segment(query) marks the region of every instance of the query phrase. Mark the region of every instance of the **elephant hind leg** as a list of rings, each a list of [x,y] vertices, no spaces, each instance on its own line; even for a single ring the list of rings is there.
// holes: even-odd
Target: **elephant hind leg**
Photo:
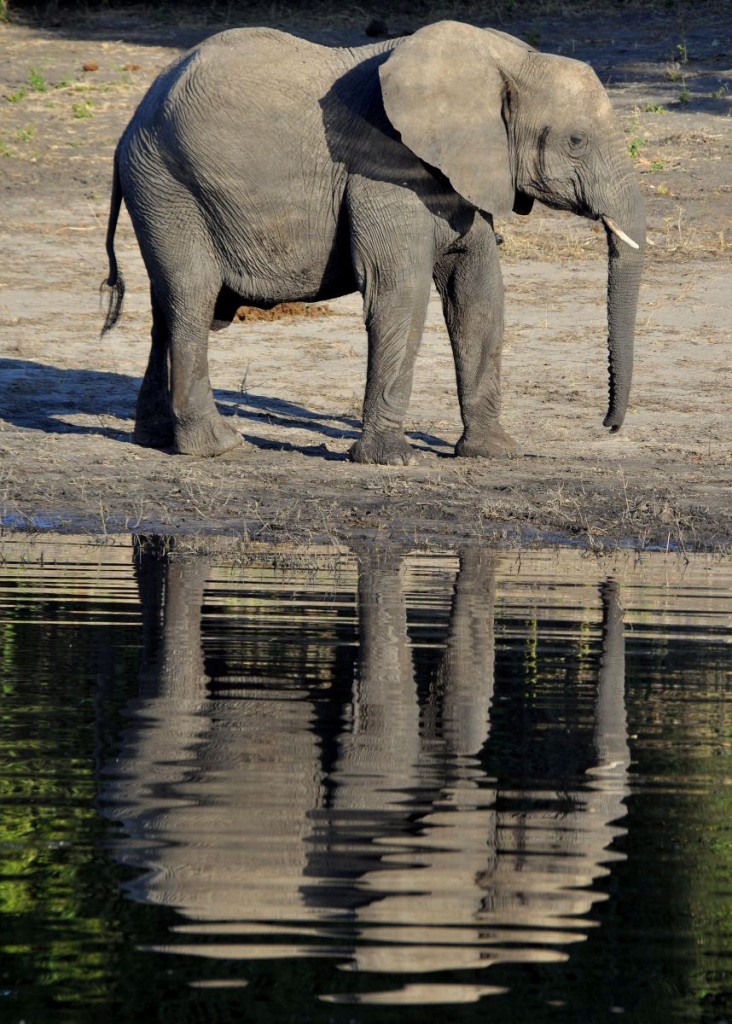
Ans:
[[[222,417],[216,408],[210,384],[208,361],[208,339],[220,283],[211,273],[211,282],[202,281],[201,262],[187,275],[181,274],[175,281],[185,281],[185,287],[156,287],[158,312],[166,327],[158,332],[158,338],[165,338],[169,355],[169,404],[173,433],[173,447],[179,453],[200,456],[217,456],[241,443],[241,436],[232,423]],[[163,371],[158,364],[156,372],[162,376]],[[162,356],[157,356],[158,363],[162,362]]]
[[[240,444],[242,436],[231,422],[223,418],[216,408],[209,378],[208,357],[208,338],[214,303],[204,311],[199,311],[197,317],[192,316],[179,308],[175,308],[170,316],[171,344],[171,400],[176,452],[199,456],[216,456]]]
[[[156,300],[154,291],[151,287],[151,296],[153,323],[151,335],[152,341],[148,365],[137,397],[135,426],[133,436],[136,443],[144,447],[161,448],[171,448],[175,441],[173,417],[170,398],[169,363],[170,338],[166,319],[160,305]]]
[[[195,201],[185,202],[184,198],[166,178],[166,171],[160,168],[160,177],[151,184],[144,204],[138,204],[134,188],[128,198],[128,206],[151,283],[153,326],[150,358],[138,399],[135,438],[143,444],[172,448],[177,452],[201,456],[216,456],[242,442],[239,432],[218,413],[211,390],[208,365],[208,341],[217,301],[223,285],[221,270],[213,254],[207,226]],[[171,207],[171,197],[176,199],[175,209]]]

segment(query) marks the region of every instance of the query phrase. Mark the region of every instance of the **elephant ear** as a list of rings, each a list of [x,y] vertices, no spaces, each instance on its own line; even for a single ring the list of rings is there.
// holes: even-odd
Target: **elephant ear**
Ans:
[[[438,22],[421,29],[398,45],[379,70],[384,107],[388,118],[401,137],[403,143],[424,162],[440,170],[460,195],[483,211],[499,216],[506,216],[513,209],[515,192],[510,159],[507,128],[508,84],[494,56],[495,44],[514,46],[496,38],[499,34],[455,22]]]

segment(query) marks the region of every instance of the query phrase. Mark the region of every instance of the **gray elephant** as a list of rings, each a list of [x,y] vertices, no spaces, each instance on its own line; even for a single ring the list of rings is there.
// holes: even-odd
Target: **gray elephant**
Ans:
[[[510,455],[517,447],[500,424],[500,364],[503,336],[503,292],[493,218],[530,211],[535,200],[604,223],[608,242],[609,406],[604,425],[616,431],[623,422],[629,398],[636,308],[645,240],[643,203],[611,104],[595,73],[585,63],[536,51],[504,33],[446,21],[426,26],[411,36],[354,49],[323,47],[270,29],[235,29],[210,37],[163,72],[142,101],[117,147],[107,242],[109,305],[104,331],[118,321],[125,287],[114,254],[114,234],[123,197],[128,208],[151,282],[153,321],[151,354],[137,403],[135,438],[140,444],[214,456],[240,442],[240,434],[216,409],[209,379],[207,349],[209,328],[230,321],[241,302],[268,308],[283,301],[327,299],[360,290],[369,340],[362,436],[349,452],[353,461],[400,464],[413,460],[403,429],[432,280],[440,293],[455,360],[463,433],[455,449],[459,456]]]

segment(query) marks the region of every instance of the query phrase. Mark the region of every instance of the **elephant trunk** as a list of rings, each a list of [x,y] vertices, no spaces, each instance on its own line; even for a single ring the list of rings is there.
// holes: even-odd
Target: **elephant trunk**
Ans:
[[[608,282],[607,303],[609,370],[609,403],[604,425],[614,432],[619,430],[624,420],[628,405],[632,377],[635,323],[637,304],[645,247],[645,219],[642,200],[637,183],[629,179],[627,185],[610,208],[602,211],[602,218],[606,226],[608,249]]]

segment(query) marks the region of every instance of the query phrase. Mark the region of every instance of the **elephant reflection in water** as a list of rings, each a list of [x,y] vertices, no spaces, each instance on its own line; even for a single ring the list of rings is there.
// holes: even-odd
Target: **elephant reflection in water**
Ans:
[[[586,913],[603,896],[590,888],[608,870],[602,865],[618,856],[606,850],[621,829],[611,823],[623,816],[629,755],[625,725],[623,631],[617,583],[603,583],[603,650],[598,683],[594,736],[597,758],[588,784],[559,815],[556,805],[517,814],[496,811],[497,794],[486,778],[477,757],[489,737],[489,712],[494,690],[496,556],[473,548],[462,552],[453,598],[447,643],[436,677],[441,743],[428,746],[420,736],[416,687],[411,672],[401,567],[379,565],[379,557],[363,562],[359,586],[362,657],[360,686],[354,700],[354,729],[341,738],[327,818],[330,827],[317,874],[344,878],[353,844],[354,826],[362,836],[371,836],[384,852],[353,880],[351,892],[339,887],[340,898],[354,907],[353,967],[364,970],[413,973],[486,966],[498,960],[548,960],[565,958],[551,948],[586,938]],[[396,842],[394,829],[383,829],[398,813],[407,836]],[[534,793],[515,794],[524,801]]]
[[[545,798],[530,806],[525,794],[496,793],[477,757],[489,738],[495,670],[494,612],[498,556],[475,548],[462,552],[452,600],[448,638],[427,705],[421,709],[407,630],[404,559],[388,554],[361,552],[358,590],[359,666],[332,768],[327,772],[309,692],[270,699],[255,689],[227,701],[207,697],[200,637],[200,611],[208,564],[203,559],[168,560],[150,552],[138,555],[142,601],[151,622],[162,598],[164,613],[156,650],[149,642],[140,699],[130,707],[130,724],[105,787],[106,812],[125,827],[115,853],[121,861],[147,870],[130,888],[135,898],[175,906],[186,922],[175,931],[210,937],[206,945],[174,943],[170,951],[237,957],[316,955],[319,947],[305,936],[337,937],[337,954],[362,971],[419,972],[486,966],[498,960],[542,960],[564,958],[555,948],[585,938],[588,911],[603,895],[591,888],[617,854],[608,850],[624,813],[629,759],[624,703],[624,639],[618,588],[612,581],[602,585],[603,648],[598,679],[594,734],[596,762],[561,814]],[[524,800],[523,811],[496,810],[498,796]],[[275,945],[265,942],[268,932],[282,936]],[[214,935],[239,940],[211,944]]]
[[[268,922],[309,913],[298,893],[307,861],[308,814],[323,801],[318,742],[312,724],[312,706],[305,700],[266,701],[259,699],[213,700],[208,693],[201,642],[201,615],[204,587],[212,566],[206,557],[170,557],[168,542],[136,542],[135,556],[144,622],[149,624],[145,639],[140,699],[129,705],[130,723],[124,734],[120,756],[107,768],[112,777],[104,791],[108,814],[121,823],[130,839],[121,841],[115,853],[123,862],[149,870],[127,888],[136,899],[175,906],[191,921],[258,919],[257,907],[264,907]]]

